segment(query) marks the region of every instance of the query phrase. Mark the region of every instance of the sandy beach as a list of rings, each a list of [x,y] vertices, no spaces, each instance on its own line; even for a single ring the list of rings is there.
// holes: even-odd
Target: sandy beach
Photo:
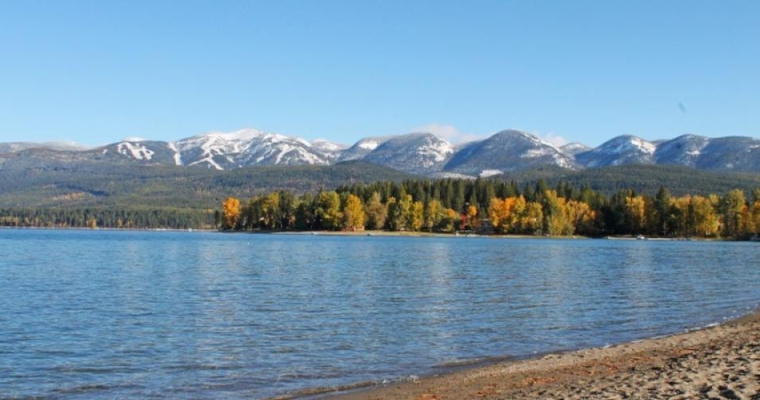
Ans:
[[[721,325],[667,337],[621,344],[604,348],[587,349],[520,361],[500,363],[484,367],[397,383],[379,385],[368,389],[335,395],[328,398],[347,400],[394,399],[433,400],[458,399],[744,399],[760,399],[760,311],[748,316]]]

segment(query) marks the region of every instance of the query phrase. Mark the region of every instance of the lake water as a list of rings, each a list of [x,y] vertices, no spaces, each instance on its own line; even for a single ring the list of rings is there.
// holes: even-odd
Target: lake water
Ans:
[[[398,379],[444,371],[445,367],[478,359],[503,356],[523,357],[538,353],[604,345],[683,331],[747,313],[760,305],[760,243],[529,239],[349,237],[162,232],[0,230],[0,397],[49,396],[59,398],[261,398],[292,393],[309,388]]]

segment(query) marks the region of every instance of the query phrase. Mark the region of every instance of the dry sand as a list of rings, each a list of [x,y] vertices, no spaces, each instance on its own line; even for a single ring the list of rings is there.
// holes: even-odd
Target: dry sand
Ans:
[[[588,349],[515,362],[505,362],[480,368],[425,378],[409,382],[387,384],[360,391],[336,395],[328,398],[348,400],[387,399],[439,400],[450,399],[708,399],[747,399],[760,400],[760,312],[719,326],[667,337],[617,345],[605,348]]]

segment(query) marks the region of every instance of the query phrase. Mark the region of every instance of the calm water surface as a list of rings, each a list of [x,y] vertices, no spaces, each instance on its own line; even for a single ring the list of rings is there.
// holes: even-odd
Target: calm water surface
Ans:
[[[0,230],[0,397],[111,398],[259,398],[286,394],[307,388],[396,379],[441,371],[441,367],[462,361],[495,356],[526,356],[537,353],[595,346],[678,332],[746,313],[760,304],[760,245],[754,243],[669,242],[598,240],[520,240],[477,238],[414,238],[257,235],[204,233]]]

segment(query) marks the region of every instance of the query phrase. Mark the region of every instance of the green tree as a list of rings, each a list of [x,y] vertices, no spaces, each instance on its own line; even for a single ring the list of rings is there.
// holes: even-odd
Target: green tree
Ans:
[[[656,195],[654,203],[655,213],[654,217],[657,223],[656,228],[656,233],[664,236],[669,234],[671,219],[671,196],[669,191],[663,186],[661,186]]]
[[[341,212],[341,206],[340,197],[336,191],[324,191],[319,193],[317,200],[317,208],[316,213],[320,220],[322,228],[328,230],[339,230],[343,221],[343,216]]]
[[[386,223],[389,230],[394,231],[402,231],[405,227],[405,223],[404,212],[401,205],[398,203],[401,203],[394,198],[396,197],[390,197],[386,203],[387,207],[387,219]]]
[[[441,222],[445,216],[445,211],[440,201],[435,199],[432,199],[425,203],[423,214],[423,224],[424,228],[431,232],[438,227]]]
[[[724,232],[724,235],[728,237],[738,237],[743,233],[742,230],[744,223],[743,216],[746,206],[746,202],[744,192],[739,189],[733,189],[724,196],[722,203],[722,216]]]
[[[386,222],[387,212],[386,205],[383,204],[381,196],[379,192],[376,191],[372,193],[366,206],[367,222],[367,228],[373,230],[380,230],[384,228]]]

